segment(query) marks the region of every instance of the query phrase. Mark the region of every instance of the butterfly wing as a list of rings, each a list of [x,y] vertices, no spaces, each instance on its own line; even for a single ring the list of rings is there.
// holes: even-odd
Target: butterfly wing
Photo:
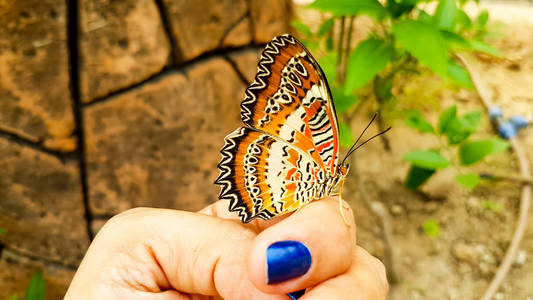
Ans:
[[[215,183],[222,185],[220,199],[230,199],[230,211],[237,212],[243,222],[247,223],[256,217],[267,220],[274,216],[284,214],[295,210],[313,199],[321,198],[325,192],[323,183],[325,176],[324,170],[306,153],[283,140],[261,131],[242,126],[226,137],[224,146],[222,150],[222,159],[219,165],[221,174]]]
[[[338,126],[334,106],[326,79],[317,62],[299,41],[289,35],[275,37],[266,47],[258,64],[258,72],[254,81],[246,91],[246,96],[241,105],[241,118],[246,126],[238,129],[226,137],[226,143],[222,150],[222,159],[218,166],[221,172],[216,182],[222,189],[219,199],[230,199],[230,211],[237,211],[244,223],[256,218],[266,219],[295,210],[311,200],[321,198],[326,190],[328,178],[335,177],[337,169],[339,145],[338,140]]]
[[[338,125],[334,106],[328,84],[324,74],[317,62],[303,45],[296,39],[289,35],[283,35],[275,38],[268,44],[262,54],[258,67],[258,72],[254,81],[246,91],[246,96],[241,105],[241,117],[244,123],[250,127],[256,128],[280,138],[305,151],[333,176],[335,175],[339,148],[338,137]]]

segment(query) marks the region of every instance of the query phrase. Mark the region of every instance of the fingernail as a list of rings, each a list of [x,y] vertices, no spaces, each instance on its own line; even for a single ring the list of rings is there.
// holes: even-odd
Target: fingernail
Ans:
[[[307,272],[311,265],[311,255],[307,247],[303,244],[297,241],[282,241],[271,244],[267,249],[266,257],[267,261],[267,284],[271,284],[278,283],[301,276]]]
[[[287,294],[292,300],[296,300],[298,299],[305,294],[305,289],[299,291],[297,291]]]

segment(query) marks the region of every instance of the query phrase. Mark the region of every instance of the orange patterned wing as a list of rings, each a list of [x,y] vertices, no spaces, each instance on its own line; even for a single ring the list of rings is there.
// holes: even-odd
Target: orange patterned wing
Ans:
[[[219,198],[230,200],[230,211],[238,212],[243,222],[248,222],[256,218],[267,219],[293,211],[313,200],[321,198],[330,191],[340,178],[337,169],[339,145],[338,140],[338,126],[333,102],[324,74],[315,60],[300,42],[290,35],[283,35],[275,38],[267,45],[261,56],[255,80],[246,91],[246,96],[241,105],[241,118],[245,125],[226,137],[224,146],[221,151],[222,159],[219,164],[220,174],[216,182],[222,189]]]
[[[216,183],[222,185],[220,199],[230,199],[230,211],[237,212],[243,222],[247,223],[256,217],[267,220],[277,215],[281,215],[295,210],[309,201],[323,197],[327,187],[324,183],[327,179],[325,172],[312,158],[301,150],[283,140],[261,131],[242,126],[226,137],[226,143],[222,150],[222,159],[219,165],[221,173]]]
[[[275,38],[268,44],[262,54],[258,67],[258,72],[254,81],[246,91],[246,96],[241,105],[241,118],[245,124],[281,138],[308,153],[333,177],[336,173],[337,162],[339,148],[338,139],[338,125],[332,97],[324,74],[316,61],[305,47],[296,39],[289,35],[283,35]]]

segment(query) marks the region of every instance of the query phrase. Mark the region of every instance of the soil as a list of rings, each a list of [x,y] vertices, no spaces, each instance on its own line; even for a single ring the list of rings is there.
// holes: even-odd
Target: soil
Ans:
[[[439,172],[417,193],[406,190],[403,185],[408,165],[400,159],[405,153],[417,149],[426,149],[437,144],[433,136],[419,134],[403,125],[402,120],[390,120],[394,127],[388,135],[391,146],[391,152],[384,150],[383,143],[376,141],[368,144],[355,153],[359,172],[352,172],[347,181],[344,196],[351,204],[354,209],[358,226],[358,243],[378,257],[384,258],[384,248],[377,219],[364,204],[362,197],[385,204],[390,218],[395,270],[399,280],[391,286],[390,299],[479,299],[486,289],[504,254],[517,224],[521,184],[506,182],[483,182],[473,192],[459,186],[453,181],[457,171],[451,168]],[[511,3],[482,2],[481,6],[489,9],[492,22],[505,22],[506,26],[500,30],[504,35],[491,41],[502,54],[502,58],[494,58],[480,55],[475,57],[474,68],[506,115],[520,114],[533,119],[533,5],[523,2]],[[451,89],[437,77],[425,76],[410,83],[406,88],[406,96],[399,96],[399,103],[406,107],[420,109],[435,122],[441,109],[453,103],[457,104],[460,114],[476,109],[483,109],[475,91],[463,89]],[[494,299],[533,299],[533,220],[530,219],[516,261]],[[478,172],[518,173],[516,157],[509,151],[488,158],[482,163],[469,170]],[[519,133],[519,139],[527,153],[529,160],[533,163],[533,130],[531,126]],[[355,135],[365,126],[373,108],[367,104],[368,114],[361,113],[351,126]],[[421,227],[428,219],[439,223],[440,233],[435,237],[427,237]],[[484,138],[493,134],[486,115],[483,127],[473,138]],[[362,182],[365,190],[363,195],[357,184],[358,180]],[[479,8],[471,6],[468,10],[474,12]],[[496,204],[496,209],[489,209],[490,203]]]

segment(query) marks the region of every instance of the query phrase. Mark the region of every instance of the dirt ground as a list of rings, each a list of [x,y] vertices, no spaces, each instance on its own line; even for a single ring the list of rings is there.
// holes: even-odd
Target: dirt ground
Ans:
[[[402,187],[408,165],[400,160],[402,155],[412,150],[427,148],[436,145],[433,136],[422,136],[406,127],[398,119],[389,135],[392,148],[391,152],[385,151],[380,141],[368,144],[356,153],[359,172],[349,177],[344,196],[353,206],[358,224],[358,243],[378,257],[383,257],[384,249],[377,220],[364,205],[356,181],[361,180],[365,188],[365,196],[374,201],[379,201],[387,207],[391,222],[395,267],[399,281],[391,286],[390,299],[479,299],[487,287],[502,258],[516,226],[521,188],[519,184],[502,182],[496,183],[483,182],[473,193],[454,183],[455,170],[447,170],[440,172],[425,185],[421,194],[408,191]],[[482,2],[481,6],[489,8],[492,22],[505,22],[506,26],[501,30],[505,35],[491,42],[501,51],[503,59],[478,56],[474,67],[506,115],[520,114],[533,118],[533,5],[522,2],[514,3]],[[533,299],[533,220],[530,218],[516,261],[494,299]],[[417,106],[433,119],[437,118],[437,109],[456,102],[460,113],[482,108],[475,92],[466,90],[444,91],[441,79],[425,77],[424,82],[414,82],[409,97],[428,98],[425,105]],[[473,170],[506,173],[517,173],[516,158],[510,151],[488,158]],[[526,128],[518,136],[533,163],[533,128]],[[440,235],[430,238],[423,233],[422,226],[427,220],[436,220],[440,226]],[[486,116],[483,128],[476,134],[477,138],[488,137],[492,131]],[[361,116],[352,125],[353,132],[358,133],[366,124],[367,118]],[[486,201],[496,203],[500,209],[495,211],[486,208]],[[475,11],[476,7],[469,7],[469,11]]]

